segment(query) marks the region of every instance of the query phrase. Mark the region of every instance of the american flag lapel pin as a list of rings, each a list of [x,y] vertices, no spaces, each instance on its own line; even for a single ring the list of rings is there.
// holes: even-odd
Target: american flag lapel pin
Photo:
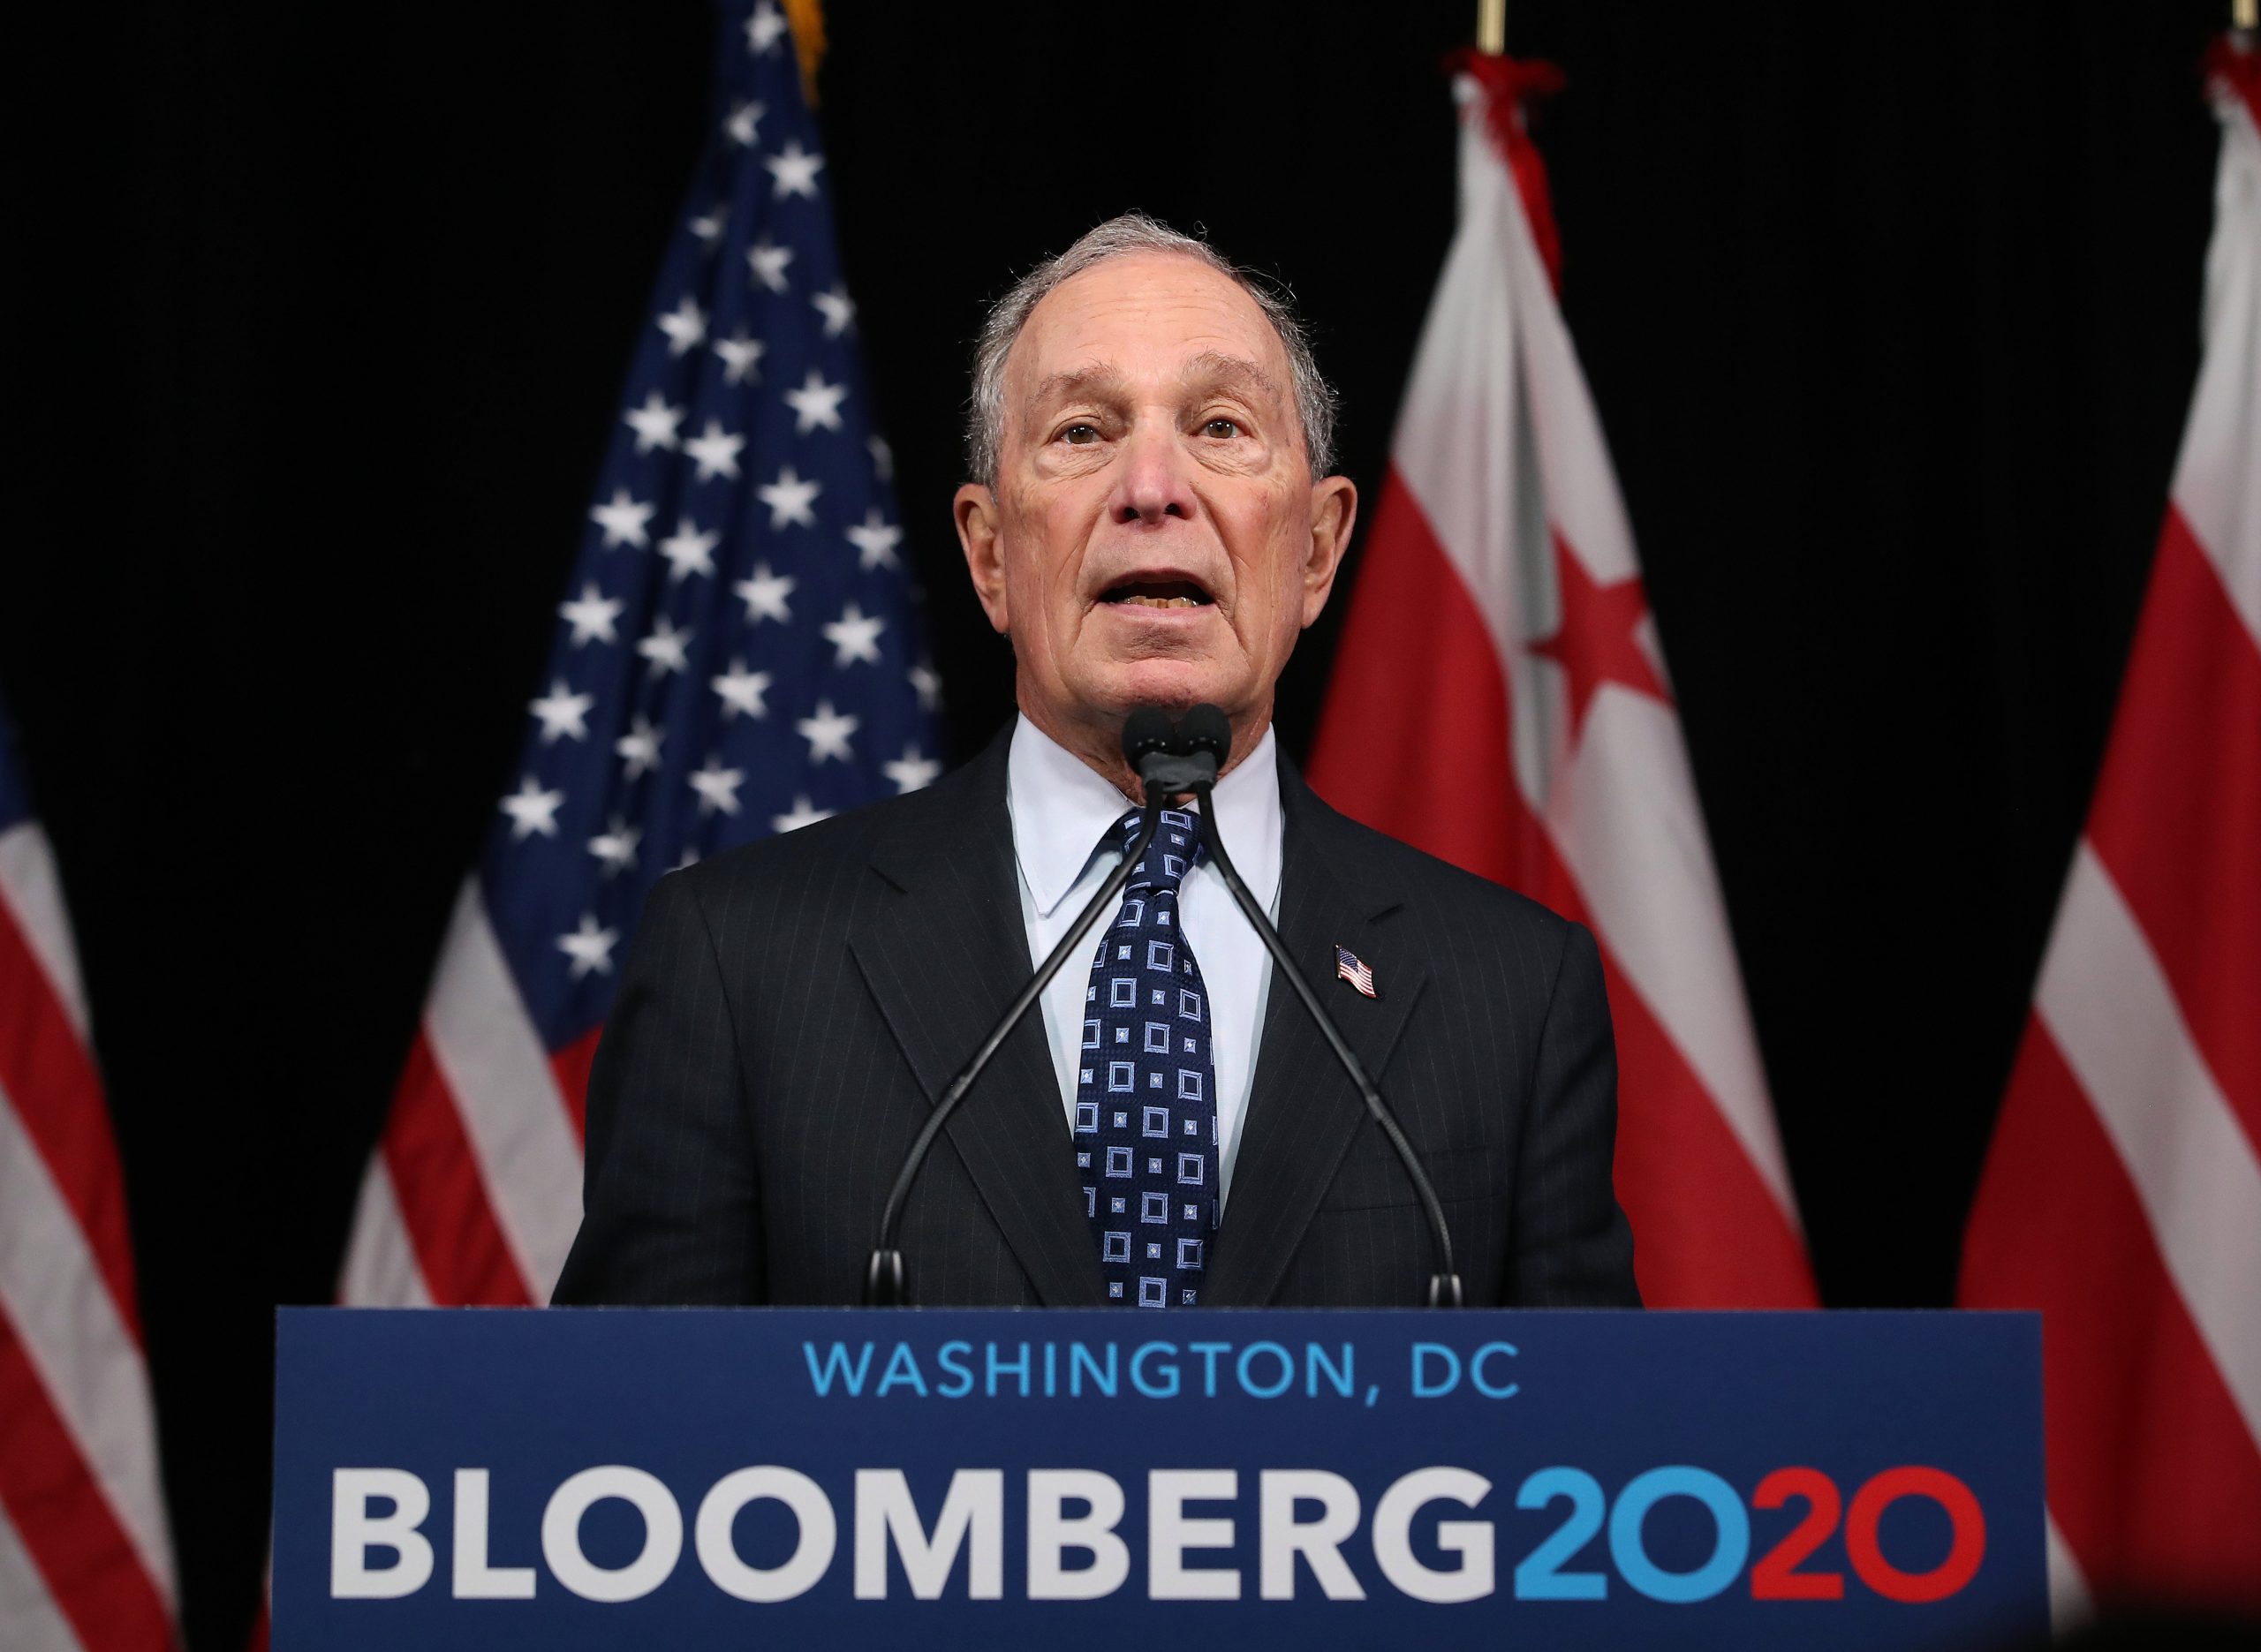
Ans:
[[[1352,952],[1338,944],[1335,948],[1337,962],[1337,977],[1347,982],[1360,993],[1372,999],[1378,997],[1372,969]]]

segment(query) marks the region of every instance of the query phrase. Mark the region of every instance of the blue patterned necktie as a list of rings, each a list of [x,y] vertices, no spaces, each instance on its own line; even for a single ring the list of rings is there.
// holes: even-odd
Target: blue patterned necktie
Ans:
[[[1217,1214],[1218,1131],[1206,988],[1178,925],[1179,885],[1200,853],[1191,814],[1165,811],[1146,856],[1132,871],[1120,911],[1094,955],[1083,1026],[1073,1142],[1109,1301],[1152,1308],[1196,1305]],[[1118,821],[1100,847],[1132,848],[1143,816],[1135,810]]]

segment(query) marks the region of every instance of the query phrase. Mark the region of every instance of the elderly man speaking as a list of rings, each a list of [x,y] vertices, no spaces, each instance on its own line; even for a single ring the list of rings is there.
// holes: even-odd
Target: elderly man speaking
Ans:
[[[556,1295],[560,1303],[846,1303],[857,1300],[887,1190],[935,1098],[1132,843],[1139,789],[1121,742],[1133,709],[1214,704],[1229,716],[1232,757],[1209,799],[1218,833],[1367,1070],[1379,1078],[1440,1197],[1471,1304],[1637,1305],[1630,1232],[1612,1191],[1615,1061],[1597,948],[1580,925],[1347,820],[1307,789],[1270,729],[1277,676],[1331,592],[1355,519],[1354,486],[1330,471],[1333,399],[1292,312],[1203,243],[1133,215],[1103,224],[1016,284],[987,319],[974,366],[968,482],[954,517],[977,595],[1014,650],[1018,718],[979,757],[929,788],[734,851],[663,879],[650,897],[590,1079],[585,1219]],[[1414,1184],[1191,835],[1164,835],[1138,866],[1090,965],[1064,968],[950,1118],[903,1212],[911,1298],[926,1305],[1393,1306],[1421,1301],[1433,1241]]]

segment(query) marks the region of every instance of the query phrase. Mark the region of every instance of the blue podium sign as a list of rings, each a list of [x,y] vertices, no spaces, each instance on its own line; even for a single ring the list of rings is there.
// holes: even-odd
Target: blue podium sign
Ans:
[[[2045,1629],[2039,1322],[2028,1315],[1216,1311],[285,1310],[279,1322],[273,1633],[279,1649],[836,1646],[1153,1648],[1215,1633],[1218,1645],[1952,1648],[1997,1646]]]

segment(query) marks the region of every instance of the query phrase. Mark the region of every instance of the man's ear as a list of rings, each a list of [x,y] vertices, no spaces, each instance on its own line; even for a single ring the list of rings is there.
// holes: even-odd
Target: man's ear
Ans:
[[[1356,486],[1346,477],[1334,474],[1313,484],[1311,493],[1310,539],[1302,573],[1304,587],[1303,624],[1305,628],[1314,622],[1325,607],[1350,539],[1357,512]]]
[[[969,482],[957,489],[953,503],[955,523],[975,592],[994,630],[1007,634],[1010,620],[999,512],[990,487]]]

